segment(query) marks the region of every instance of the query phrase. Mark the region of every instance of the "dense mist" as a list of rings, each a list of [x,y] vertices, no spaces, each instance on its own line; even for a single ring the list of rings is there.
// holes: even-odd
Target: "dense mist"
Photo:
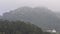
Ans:
[[[1,14],[10,10],[13,10],[20,7],[24,6],[37,7],[37,6],[40,7],[46,7],[54,11],[55,12],[60,12],[60,0],[0,0],[0,15],[3,15]]]

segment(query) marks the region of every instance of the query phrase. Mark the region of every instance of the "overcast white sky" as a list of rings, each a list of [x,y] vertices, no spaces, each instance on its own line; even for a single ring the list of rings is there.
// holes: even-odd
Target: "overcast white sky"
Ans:
[[[2,14],[2,13],[7,11],[13,9],[23,6],[32,6],[33,7],[38,6],[42,6],[47,7],[52,10],[55,11],[60,11],[60,0],[0,0],[0,14]]]

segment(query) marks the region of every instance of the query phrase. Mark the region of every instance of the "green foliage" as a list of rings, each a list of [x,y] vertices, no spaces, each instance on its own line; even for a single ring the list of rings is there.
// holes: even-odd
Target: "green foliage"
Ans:
[[[42,34],[52,34],[49,32],[45,32]]]
[[[41,28],[37,27],[37,26],[30,23],[26,23],[22,21],[12,21],[4,20],[0,20],[0,32],[4,33],[3,32],[6,34],[42,34],[43,32]]]

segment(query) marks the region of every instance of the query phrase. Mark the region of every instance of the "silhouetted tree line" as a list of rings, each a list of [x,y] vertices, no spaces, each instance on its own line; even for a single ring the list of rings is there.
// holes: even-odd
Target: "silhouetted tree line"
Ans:
[[[25,23],[24,21],[14,21],[2,20],[0,18],[0,30],[1,34],[42,34],[42,32],[43,32],[41,28],[38,27],[33,24],[29,23]]]

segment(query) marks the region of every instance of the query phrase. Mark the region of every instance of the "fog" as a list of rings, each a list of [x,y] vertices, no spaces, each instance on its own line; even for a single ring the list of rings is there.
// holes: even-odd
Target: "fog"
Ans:
[[[52,10],[52,11],[59,12],[60,10],[60,0],[0,0],[0,14],[1,14],[10,10],[11,10],[24,6],[37,7],[35,6],[40,7],[43,6],[41,7],[46,7]]]

